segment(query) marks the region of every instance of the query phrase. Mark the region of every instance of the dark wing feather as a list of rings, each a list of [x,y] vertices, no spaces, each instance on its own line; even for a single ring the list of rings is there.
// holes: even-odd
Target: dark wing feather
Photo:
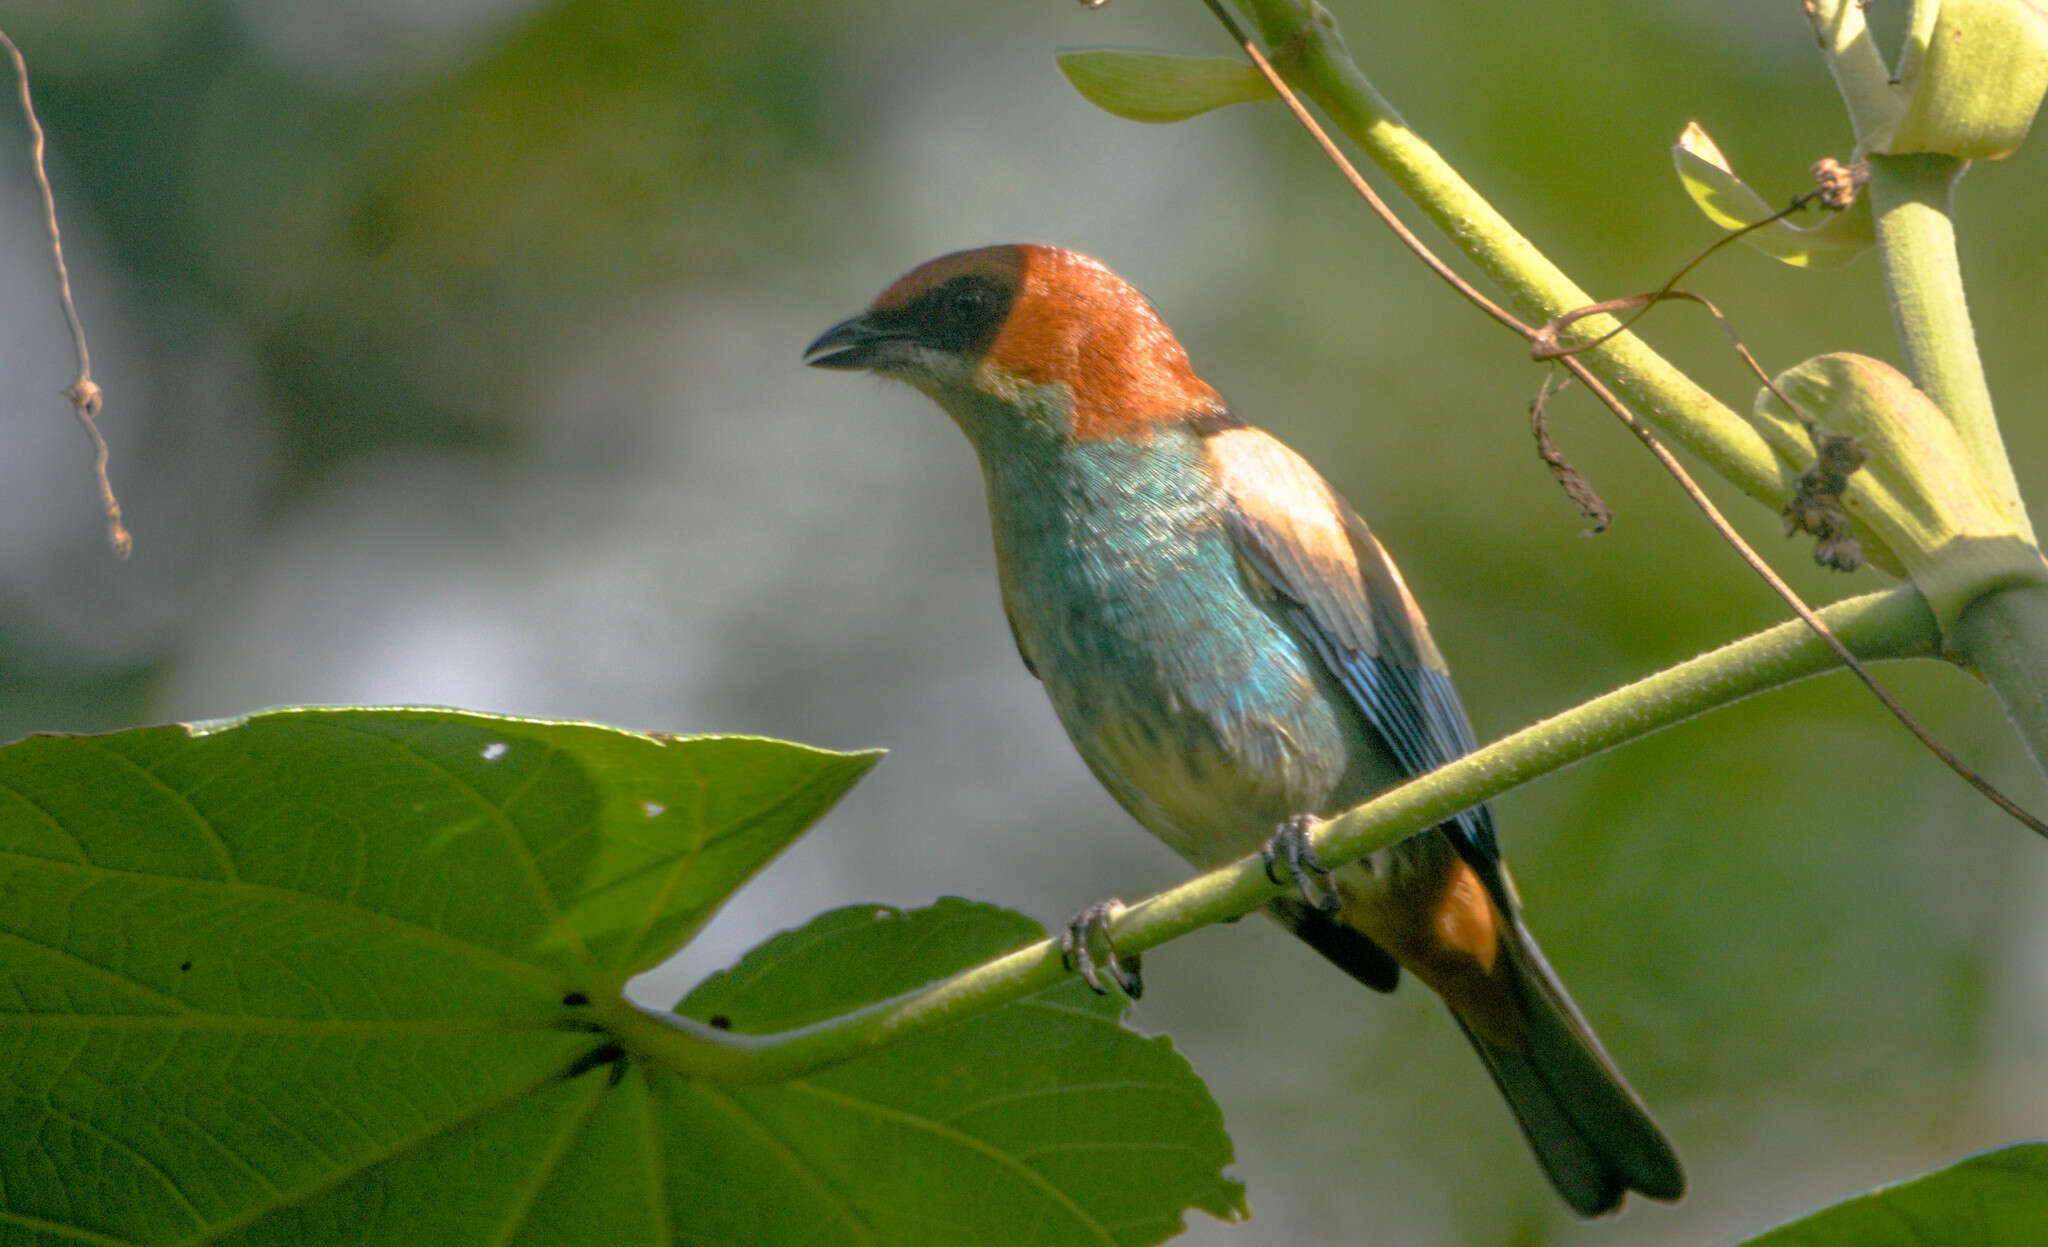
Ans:
[[[1338,967],[1373,990],[1385,993],[1395,990],[1400,976],[1400,966],[1389,953],[1362,932],[1296,897],[1287,896],[1276,899],[1268,904],[1269,911],[1284,927]]]
[[[1473,733],[1424,621],[1395,568],[1363,523],[1298,456],[1262,433],[1241,429],[1211,436],[1209,453],[1244,568],[1282,603],[1285,616],[1320,657],[1404,771],[1429,771],[1473,749]],[[1683,1194],[1684,1174],[1668,1142],[1601,1047],[1523,927],[1499,857],[1490,812],[1483,805],[1459,814],[1444,830],[1501,909],[1513,1001],[1526,1032],[1519,1043],[1501,1043],[1476,1030],[1472,1016],[1447,994],[1452,1011],[1480,1053],[1552,1182],[1577,1211],[1590,1217],[1613,1209],[1629,1187],[1661,1200]],[[1375,987],[1390,986],[1398,972],[1382,947],[1339,923],[1297,925],[1296,933],[1355,976]],[[1290,897],[1275,903],[1281,918],[1314,912]]]

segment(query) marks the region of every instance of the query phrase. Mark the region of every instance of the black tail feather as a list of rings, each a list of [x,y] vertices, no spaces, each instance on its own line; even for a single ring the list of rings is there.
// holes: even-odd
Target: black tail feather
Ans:
[[[1655,1200],[1673,1201],[1684,1195],[1685,1179],[1676,1154],[1639,1097],[1611,1061],[1519,921],[1512,921],[1503,949],[1509,953],[1527,1027],[1522,1043],[1512,1046],[1493,1042],[1459,1021],[1506,1098],[1538,1160],[1562,1196],[1581,1215],[1596,1216],[1614,1209],[1631,1188]]]
[[[1501,952],[1507,957],[1522,1033],[1513,1044],[1491,1041],[1452,1011],[1509,1105],[1541,1167],[1565,1201],[1582,1216],[1593,1217],[1615,1210],[1630,1189],[1666,1202],[1684,1194],[1685,1177],[1674,1151],[1638,1096],[1603,1049],[1517,916],[1502,926]],[[1289,930],[1351,976],[1378,991],[1392,991],[1400,976],[1400,966],[1380,945],[1354,927],[1290,896],[1269,903],[1269,911]]]

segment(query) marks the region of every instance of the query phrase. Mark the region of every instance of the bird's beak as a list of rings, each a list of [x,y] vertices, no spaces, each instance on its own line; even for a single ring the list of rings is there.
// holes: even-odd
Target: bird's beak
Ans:
[[[869,312],[846,319],[829,329],[810,344],[804,352],[805,363],[811,366],[833,369],[874,369],[906,361],[910,336],[900,329],[882,324]]]

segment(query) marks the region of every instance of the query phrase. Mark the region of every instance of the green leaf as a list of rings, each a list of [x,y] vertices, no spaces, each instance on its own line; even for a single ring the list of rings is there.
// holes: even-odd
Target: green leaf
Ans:
[[[2037,0],[1941,0],[1930,30],[1910,32],[1899,75],[1909,96],[1905,111],[1881,149],[1891,154],[1934,152],[1965,158],[2000,158],[2010,153],[2024,139],[2048,89],[2048,6]]]
[[[1254,67],[1230,57],[1192,57],[1106,48],[1063,50],[1055,54],[1059,67],[1080,94],[1110,114],[1145,123],[1174,123],[1225,106],[1278,97]]]
[[[0,1226],[25,1242],[651,1242],[650,1225],[671,1217],[649,1156],[654,1098],[645,1079],[612,1084],[591,1059],[613,1055],[579,998],[614,1008],[625,977],[660,960],[872,765],[876,754],[836,754],[756,738],[657,738],[598,727],[426,710],[285,710],[200,728],[162,727],[95,737],[33,737],[0,750]]]
[[[1688,123],[1671,151],[1683,188],[1709,219],[1724,230],[1736,230],[1768,218],[1776,211],[1734,174],[1724,154],[1696,121]],[[1819,224],[1801,227],[1782,220],[1744,235],[1741,241],[1782,262],[1796,267],[1827,268],[1846,264],[1875,244],[1875,232],[1867,197],[1860,196],[1850,208],[1829,212]]]
[[[2048,1143],[2025,1143],[1975,1156],[1926,1175],[1869,1192],[1748,1240],[1748,1247],[2011,1247],[2048,1241]]]
[[[822,1242],[1047,1247],[1058,1244],[1151,1244],[1177,1234],[1189,1206],[1229,1219],[1245,1215],[1242,1186],[1221,1172],[1233,1155],[1219,1111],[1185,1061],[1164,1038],[1145,1038],[1117,1024],[1124,1003],[1073,983],[784,1085],[719,1087],[699,1081],[662,1080],[662,1117],[670,1124],[663,1181],[672,1198],[696,1209],[695,1241],[768,1246]],[[740,1032],[783,1031],[915,988],[1044,936],[1030,918],[996,907],[950,898],[911,912],[870,905],[840,909],[769,942],[692,992],[677,1012]]]

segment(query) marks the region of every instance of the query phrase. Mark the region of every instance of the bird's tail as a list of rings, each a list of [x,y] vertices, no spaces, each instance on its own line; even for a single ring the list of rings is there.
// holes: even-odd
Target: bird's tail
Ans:
[[[1474,1019],[1469,1021],[1454,1004],[1452,1011],[1503,1093],[1544,1171],[1569,1205],[1584,1217],[1614,1210],[1630,1188],[1657,1200],[1678,1200],[1686,1181],[1674,1151],[1641,1100],[1605,1052],[1517,916],[1509,916],[1500,936],[1507,963],[1506,985],[1515,993],[1520,1033],[1511,1040],[1491,1038]]]
[[[1338,883],[1345,907],[1333,915],[1291,896],[1277,899],[1269,906],[1275,917],[1332,962],[1376,991],[1391,991],[1404,967],[1444,999],[1506,1098],[1541,1166],[1566,1202],[1581,1215],[1595,1216],[1615,1209],[1630,1189],[1659,1200],[1675,1200],[1684,1193],[1684,1175],[1672,1147],[1591,1031],[1520,919],[1505,873],[1496,866],[1491,887],[1471,865],[1457,860],[1445,870],[1414,870],[1409,887],[1398,892]]]

